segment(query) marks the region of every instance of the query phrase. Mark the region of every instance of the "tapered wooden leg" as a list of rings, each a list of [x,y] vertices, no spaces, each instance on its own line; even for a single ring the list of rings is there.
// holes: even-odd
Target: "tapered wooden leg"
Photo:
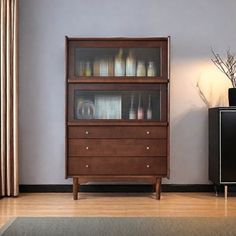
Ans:
[[[228,186],[226,184],[224,187],[224,194],[225,200],[227,200],[228,194]]]
[[[79,184],[78,177],[73,177],[73,199],[75,200],[79,199],[78,198]]]
[[[215,194],[216,198],[218,195],[218,189],[216,184],[214,186]]]
[[[160,200],[161,194],[161,182],[162,178],[156,178],[156,199]]]

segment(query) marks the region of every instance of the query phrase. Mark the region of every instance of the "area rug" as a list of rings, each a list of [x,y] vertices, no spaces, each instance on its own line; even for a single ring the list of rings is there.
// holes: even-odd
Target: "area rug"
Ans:
[[[0,235],[5,236],[155,236],[169,236],[173,235],[178,236],[197,236],[236,235],[236,217],[214,217],[210,218],[194,217],[155,217],[157,218],[149,217],[116,217],[112,218],[106,217],[20,217],[14,219],[2,228]]]

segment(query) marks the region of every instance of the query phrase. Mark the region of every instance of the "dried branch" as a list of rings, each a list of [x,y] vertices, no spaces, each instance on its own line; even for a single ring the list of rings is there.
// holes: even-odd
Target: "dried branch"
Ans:
[[[211,49],[212,53],[214,57],[215,58],[211,59],[213,63],[217,66],[218,69],[222,72],[231,80],[233,87],[236,87],[236,59],[234,55],[230,52],[230,48],[227,52],[227,57],[225,61],[224,61],[218,53],[215,53],[213,49]]]
[[[197,85],[198,91],[200,95],[200,96],[205,104],[209,107],[210,107],[210,104],[202,91],[199,85],[199,82],[197,82]]]

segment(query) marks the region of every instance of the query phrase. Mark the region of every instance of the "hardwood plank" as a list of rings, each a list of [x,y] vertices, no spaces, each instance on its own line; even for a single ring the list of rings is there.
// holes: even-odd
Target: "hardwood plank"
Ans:
[[[215,197],[213,192],[211,193],[167,193],[163,192],[161,201],[156,201],[155,194],[145,193],[134,193],[130,194],[124,193],[80,193],[80,201],[73,201],[71,193],[34,193],[20,194],[20,196],[16,198],[3,198],[0,202],[0,226],[4,225],[9,219],[19,216],[41,216],[76,217],[83,216],[126,217],[135,217],[140,216],[147,217],[151,216],[156,217],[162,216],[169,217],[173,216],[178,217],[188,217],[192,216],[201,217],[213,217],[220,216],[225,217],[232,216],[236,216],[236,201],[235,194],[229,193],[227,201],[225,200],[222,192],[219,197]]]

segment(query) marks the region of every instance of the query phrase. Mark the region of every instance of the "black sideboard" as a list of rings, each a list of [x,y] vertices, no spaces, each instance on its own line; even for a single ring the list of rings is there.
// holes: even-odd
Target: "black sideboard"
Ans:
[[[216,195],[217,193],[217,186],[224,185],[225,193],[225,197],[227,198],[228,185],[236,184],[236,107],[217,107],[215,108],[210,108],[209,111],[209,178],[215,185]]]

